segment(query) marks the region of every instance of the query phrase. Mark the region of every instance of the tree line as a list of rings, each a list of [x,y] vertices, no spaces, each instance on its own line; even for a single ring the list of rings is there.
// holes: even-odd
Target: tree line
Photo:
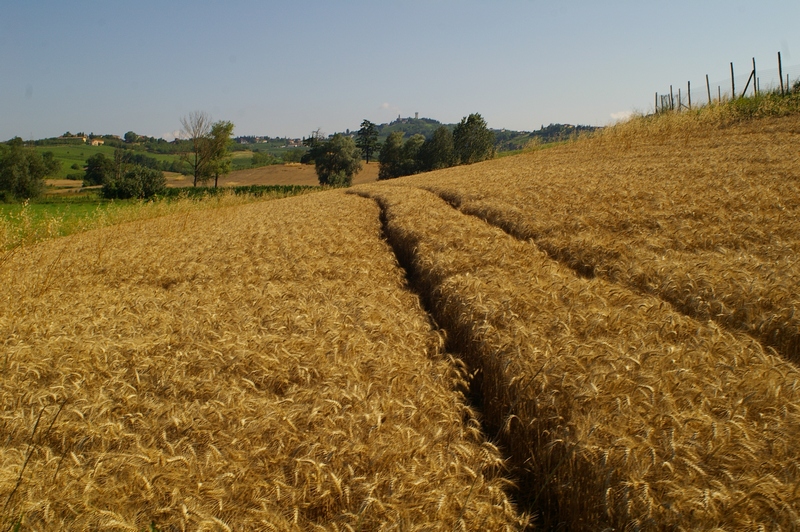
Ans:
[[[488,128],[484,119],[477,113],[473,113],[461,120],[452,131],[446,126],[439,126],[429,139],[420,134],[416,134],[404,141],[404,134],[400,131],[391,133],[380,148],[378,160],[380,165],[378,178],[382,180],[465,164],[471,164],[493,158],[495,151],[495,134]]]
[[[162,193],[166,187],[166,179],[162,171],[147,164],[147,160],[143,161],[133,153],[116,148],[113,159],[101,153],[96,154],[88,158],[84,179],[84,184],[88,186],[102,185],[101,194],[104,198],[113,199],[149,198]]]
[[[152,158],[126,150],[116,149],[113,160],[99,153],[88,159],[84,181],[88,185],[102,185],[101,193],[103,197],[120,199],[135,198],[145,199],[164,194],[166,187],[166,180],[160,167],[163,163]],[[214,187],[218,186],[219,177],[230,172],[229,148],[234,125],[229,121],[221,121],[213,122],[208,114],[197,111],[181,118],[182,134],[186,141],[179,165],[188,167],[193,178],[193,187],[214,180]],[[126,142],[136,142],[135,134],[128,132],[125,137]]]
[[[439,126],[429,138],[417,133],[406,140],[402,131],[394,131],[381,144],[376,125],[367,120],[362,121],[360,130],[353,136],[338,133],[326,139],[319,129],[302,142],[308,149],[301,162],[314,164],[320,184],[330,186],[350,186],[354,175],[362,169],[362,156],[368,165],[376,156],[379,164],[379,179],[387,179],[464,164],[470,164],[494,157],[495,136],[479,113],[474,113],[462,119],[452,131],[446,126]],[[84,179],[86,185],[102,185],[102,195],[107,198],[148,198],[163,193],[167,183],[162,170],[182,170],[188,168],[195,187],[213,181],[216,188],[220,177],[231,171],[230,150],[234,123],[227,121],[213,122],[205,112],[194,112],[181,118],[183,150],[179,162],[166,163],[130,150],[116,149],[113,158],[98,153],[88,159]],[[29,198],[38,196],[44,188],[44,178],[60,171],[60,164],[49,151],[41,155],[26,147],[19,137],[0,146],[0,193],[5,198]],[[267,154],[254,154],[253,165],[269,164],[275,161]],[[150,139],[128,132],[123,139],[127,143],[135,143]]]
[[[350,186],[353,177],[362,167],[362,158],[369,164],[376,154],[380,166],[378,178],[382,180],[450,167],[461,164],[470,164],[492,158],[495,152],[495,136],[479,113],[473,113],[461,120],[452,131],[446,126],[439,126],[428,139],[423,134],[415,134],[405,140],[403,131],[395,131],[389,134],[385,142],[381,143],[376,125],[368,120],[363,121],[359,130],[354,136],[338,133],[326,139],[318,129],[302,141],[309,149],[301,161],[307,164],[314,164],[321,185],[336,186]]]
[[[117,148],[112,158],[100,153],[89,157],[83,177],[86,186],[101,185],[101,195],[106,198],[126,199],[131,198],[150,198],[164,193],[166,186],[163,170],[176,168],[174,162],[166,164],[143,154]],[[180,155],[179,171],[188,167],[195,186],[213,181],[216,188],[220,177],[228,173],[231,167],[229,147],[234,126],[232,122],[226,121],[213,122],[205,112],[195,112],[181,118],[184,151]],[[17,137],[0,145],[0,201],[37,198],[45,190],[44,178],[60,172],[61,162],[54,157],[52,152],[39,153],[30,147],[26,147],[21,138]],[[125,142],[138,142],[144,139],[129,131],[125,136]]]

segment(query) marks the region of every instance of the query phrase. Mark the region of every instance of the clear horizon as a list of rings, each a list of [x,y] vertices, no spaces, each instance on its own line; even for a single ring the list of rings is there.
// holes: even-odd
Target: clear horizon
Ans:
[[[730,61],[735,64],[738,86],[742,88],[755,56],[763,87],[777,81],[777,52],[792,80],[800,76],[800,36],[796,30],[800,3],[783,1],[761,3],[728,1],[644,5],[633,1],[548,3],[532,0],[493,2],[444,0],[435,2],[403,1],[374,3],[361,1],[287,3],[246,1],[114,4],[89,1],[18,3],[5,6],[0,35],[0,140],[55,137],[67,131],[123,135],[126,131],[170,139],[180,128],[180,117],[198,109],[218,120],[232,120],[235,136],[302,137],[319,128],[326,133],[357,129],[364,118],[378,124],[415,115],[453,124],[474,111],[483,115],[490,128],[533,131],[552,123],[603,126],[634,113],[653,111],[655,93],[692,84],[694,101],[706,100],[705,75],[724,92],[730,89]]]

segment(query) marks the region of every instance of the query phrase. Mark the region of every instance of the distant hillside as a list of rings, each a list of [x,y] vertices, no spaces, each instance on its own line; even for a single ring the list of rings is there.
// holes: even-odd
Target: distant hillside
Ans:
[[[380,140],[383,141],[393,132],[399,131],[404,133],[406,138],[417,134],[421,134],[428,138],[432,136],[436,129],[443,125],[442,123],[434,119],[428,118],[399,118],[389,123],[381,124],[377,126]],[[443,124],[452,130],[456,124]]]
[[[595,131],[599,128],[593,126],[561,124],[551,124],[548,126],[544,126],[539,130],[531,132],[524,132],[509,130],[494,130],[496,139],[495,146],[498,151],[505,151],[522,149],[532,142],[547,143],[563,141],[574,137],[579,133]]]

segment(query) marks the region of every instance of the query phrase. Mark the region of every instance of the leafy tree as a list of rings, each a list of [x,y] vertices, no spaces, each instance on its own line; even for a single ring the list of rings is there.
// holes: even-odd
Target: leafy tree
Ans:
[[[415,134],[403,143],[403,134],[400,130],[391,133],[382,147],[379,157],[380,166],[378,178],[382,180],[418,173],[425,170],[422,157],[426,140],[422,134]]]
[[[425,142],[425,137],[421,134],[415,134],[408,139],[404,144],[401,153],[402,162],[401,163],[401,169],[402,175],[412,175],[422,171],[420,156],[421,150]]]
[[[365,159],[367,164],[369,164],[370,159],[374,153],[380,149],[380,144],[378,140],[378,133],[377,126],[373,123],[365,119],[361,124],[361,128],[356,135],[356,145],[361,151]]]
[[[219,175],[230,172],[230,163],[224,159],[228,156],[230,138],[234,125],[228,121],[220,121],[212,124],[210,116],[203,112],[197,111],[181,118],[182,136],[189,141],[190,150],[182,156],[183,160],[189,164],[193,178],[193,186],[197,186],[198,182],[203,183],[214,177],[216,187]]]
[[[163,194],[166,187],[166,179],[161,171],[139,165],[133,165],[119,177],[113,177],[104,182],[102,190],[103,197],[111,199],[127,199],[131,198],[148,199],[159,194]]]
[[[210,133],[208,148],[210,152],[209,159],[209,173],[214,175],[214,187],[217,188],[219,176],[229,173],[231,168],[231,162],[228,157],[234,125],[231,121],[218,121],[212,125]]]
[[[88,185],[102,185],[113,177],[115,173],[115,163],[113,159],[108,158],[102,153],[97,153],[87,159],[87,164],[84,181]]]
[[[320,185],[341,186],[351,186],[353,174],[361,170],[361,159],[359,150],[352,138],[336,133],[333,137],[316,148],[315,165]]]
[[[462,119],[460,123],[456,126],[453,132],[453,138],[455,158],[460,164],[470,164],[492,158],[494,155],[494,133],[488,129],[485,121],[480,114],[474,113]]]
[[[421,165],[424,171],[436,170],[453,166],[455,161],[453,135],[449,128],[444,125],[436,129],[432,137],[426,141],[420,151],[419,157],[421,161]]]
[[[52,163],[49,168],[44,158],[32,149],[25,148],[21,138],[15,137],[4,145],[0,145],[0,194],[6,197],[27,198],[34,198],[40,195],[44,188],[44,179],[52,169]]]
[[[304,164],[314,164],[317,156],[323,154],[323,145],[325,142],[325,135],[319,128],[312,132],[309,137],[303,139],[303,145],[309,148],[307,152],[302,156],[300,162]]]
[[[288,150],[284,153],[282,158],[284,163],[297,163],[301,162],[304,154],[304,150],[300,148],[296,148],[294,149]]]
[[[251,161],[251,167],[257,167],[266,166],[276,164],[278,163],[278,159],[271,154],[267,152],[259,151],[254,151]]]
[[[381,180],[395,178],[403,175],[403,132],[397,131],[391,133],[383,144],[379,154],[379,162],[380,166],[379,170],[378,179]]]
[[[55,158],[53,153],[49,151],[42,153],[42,160],[45,165],[46,169],[46,175],[54,176],[60,172],[62,166],[62,162]]]
[[[134,143],[138,142],[140,137],[136,133],[132,131],[129,131],[125,133],[123,138],[126,143]]]

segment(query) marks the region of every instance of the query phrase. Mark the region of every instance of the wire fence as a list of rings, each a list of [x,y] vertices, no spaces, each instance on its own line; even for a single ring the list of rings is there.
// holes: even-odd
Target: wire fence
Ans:
[[[669,93],[655,93],[655,112],[675,111],[727,101],[745,96],[750,96],[765,92],[787,93],[800,91],[800,65],[784,66],[781,61],[779,52],[777,58],[777,68],[758,68],[754,57],[752,64],[737,68],[731,63],[731,76],[726,79],[711,82],[706,74],[705,79],[687,82],[685,86],[670,86]]]

